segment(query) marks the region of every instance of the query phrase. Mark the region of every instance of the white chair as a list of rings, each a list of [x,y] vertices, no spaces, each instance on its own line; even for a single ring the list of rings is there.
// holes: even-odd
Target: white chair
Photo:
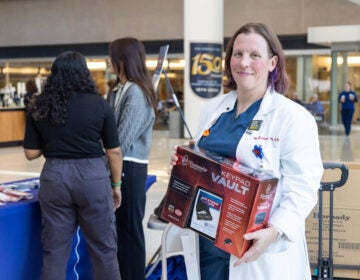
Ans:
[[[155,214],[151,214],[148,221],[147,226],[149,229],[160,230],[164,231],[166,228],[168,224],[168,223],[163,221],[156,216]],[[153,264],[150,270],[147,272],[146,277],[146,278],[151,275],[151,274],[154,270],[158,264],[161,260],[161,244],[155,253],[151,258],[148,263],[148,265],[151,264]],[[155,259],[156,257],[156,261]]]
[[[149,276],[161,259],[162,265],[162,280],[167,280],[167,258],[177,255],[183,255],[185,263],[186,269],[187,279],[192,280],[200,280],[200,274],[198,256],[198,246],[197,242],[198,238],[195,237],[195,233],[188,229],[183,229],[177,226],[170,223],[166,223],[161,220],[155,215],[151,215],[148,222],[148,227],[154,229],[163,229],[162,239],[160,248],[158,250],[158,256],[153,266],[151,271],[148,272],[146,276]]]

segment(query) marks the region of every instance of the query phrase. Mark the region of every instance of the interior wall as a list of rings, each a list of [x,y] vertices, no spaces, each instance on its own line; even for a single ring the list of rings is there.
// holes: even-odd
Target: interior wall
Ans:
[[[183,1],[179,0],[42,0],[0,0],[0,46],[18,46],[102,42],[108,42],[118,37],[131,36],[146,40],[183,39]],[[359,25],[360,5],[344,0],[256,0],[252,1],[236,0],[224,0],[224,36],[229,37],[243,24],[250,21],[264,22],[270,25],[278,35],[297,34],[306,34],[308,26],[349,25]],[[206,6],[203,11],[206,13]]]
[[[347,0],[270,0],[256,0],[252,1],[238,0],[224,0],[224,36],[229,37],[242,25],[248,22],[263,22],[271,26],[274,31],[279,35],[302,34],[307,34],[307,27],[314,26],[349,25],[360,25],[359,15],[360,11],[360,6]]]
[[[183,37],[183,6],[182,1],[176,0],[90,0],[0,0],[0,42],[0,46],[15,46],[81,43],[108,42],[118,37],[133,36],[143,40],[175,39]]]

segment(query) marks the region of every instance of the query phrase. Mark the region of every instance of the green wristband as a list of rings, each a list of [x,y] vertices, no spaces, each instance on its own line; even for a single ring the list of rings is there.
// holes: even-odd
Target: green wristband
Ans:
[[[113,183],[112,181],[111,186],[113,188],[120,188],[121,187],[121,183],[123,182],[119,181],[118,183]]]

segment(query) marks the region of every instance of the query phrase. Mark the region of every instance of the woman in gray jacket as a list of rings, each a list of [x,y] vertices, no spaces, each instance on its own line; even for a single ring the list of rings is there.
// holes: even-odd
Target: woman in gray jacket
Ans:
[[[144,216],[146,197],[145,187],[147,176],[147,170],[152,138],[152,132],[155,116],[156,101],[155,94],[150,75],[145,64],[145,49],[142,43],[134,38],[121,38],[110,43],[109,50],[110,59],[109,64],[110,72],[117,76],[117,85],[110,94],[109,101],[114,110],[117,124],[120,146],[123,153],[123,171],[121,187],[122,197],[122,205],[116,212],[118,240],[118,258],[122,280],[145,280],[145,264],[146,260],[144,232],[142,222]]]

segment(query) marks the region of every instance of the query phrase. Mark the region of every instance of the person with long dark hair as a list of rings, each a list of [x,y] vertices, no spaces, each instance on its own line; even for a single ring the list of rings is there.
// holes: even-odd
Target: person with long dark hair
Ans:
[[[146,198],[145,186],[147,178],[147,169],[152,140],[152,131],[155,118],[156,98],[150,75],[145,64],[145,49],[143,44],[135,38],[128,37],[115,40],[109,44],[109,71],[116,75],[117,85],[110,94],[109,101],[114,110],[118,131],[120,146],[124,156],[123,160],[122,191],[123,202],[121,206],[116,212],[118,240],[118,258],[122,279],[127,280],[145,280],[145,267],[146,257],[144,232],[142,222],[144,217]]]
[[[42,234],[43,260],[41,279],[51,280],[66,279],[66,268],[71,249],[74,234],[79,224],[86,241],[93,270],[94,280],[110,279],[119,280],[120,276],[119,268],[116,256],[117,252],[115,217],[114,210],[120,206],[121,200],[120,187],[121,183],[122,155],[117,134],[117,130],[113,113],[110,107],[97,91],[86,64],[85,58],[79,52],[67,51],[59,55],[52,65],[51,72],[46,81],[43,92],[37,96],[29,105],[27,116],[24,143],[24,151],[27,159],[32,160],[43,155],[46,159],[40,177],[39,203],[41,208],[43,225]],[[104,147],[110,168],[110,175],[103,158],[104,153]]]
[[[310,266],[305,235],[305,219],[316,204],[318,191],[323,171],[319,145],[317,125],[312,115],[302,106],[285,97],[289,83],[285,68],[285,57],[280,43],[275,33],[264,23],[248,23],[239,28],[228,42],[225,58],[225,72],[226,80],[224,85],[230,92],[210,100],[202,110],[196,142],[199,147],[234,159],[245,165],[278,178],[279,180],[268,223],[265,228],[254,232],[248,232],[243,236],[238,237],[251,241],[252,245],[239,259],[214,246],[214,242],[200,236],[199,241],[200,273],[203,280],[256,280],[276,280],[280,279],[303,280],[311,280]],[[171,164],[176,165],[177,157],[175,153],[171,158]]]

